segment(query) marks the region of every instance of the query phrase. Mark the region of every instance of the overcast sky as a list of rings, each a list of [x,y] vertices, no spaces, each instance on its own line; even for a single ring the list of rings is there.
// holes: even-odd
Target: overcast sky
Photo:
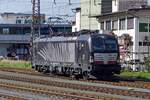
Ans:
[[[63,15],[70,14],[68,15],[73,15],[73,14],[71,10],[72,9],[78,7],[79,7],[80,0],[70,0],[72,4],[73,5],[69,5],[69,0],[55,0],[56,2],[56,6],[53,2],[55,1],[53,0],[41,0],[41,13],[44,13],[50,16]],[[27,13],[31,13],[32,7],[31,0],[0,0],[0,13],[7,12],[12,12]],[[150,0],[148,0],[149,2],[150,5]]]
[[[71,0],[72,5],[69,5],[69,0],[55,0],[56,2],[56,4],[54,4],[54,0],[41,0],[41,13],[44,13],[50,16],[53,15],[53,16],[58,15],[67,15],[65,14],[73,15],[71,8],[72,9],[78,7],[79,7],[79,5],[80,1],[78,0]],[[25,13],[31,13],[32,11],[32,7],[31,0],[0,0],[0,13],[7,12]]]

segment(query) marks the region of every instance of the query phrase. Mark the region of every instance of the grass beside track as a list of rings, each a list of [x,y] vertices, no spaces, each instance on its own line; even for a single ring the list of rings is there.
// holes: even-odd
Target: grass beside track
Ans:
[[[120,76],[127,77],[135,78],[139,79],[143,79],[150,80],[150,72],[135,72],[123,71],[120,75]]]
[[[31,63],[26,61],[14,60],[0,60],[0,68],[13,68],[26,69],[31,69]]]
[[[28,61],[13,60],[0,60],[0,68],[11,68],[26,69],[31,69],[31,63]],[[129,77],[133,78],[142,79],[150,80],[150,72],[134,72],[126,71],[122,71],[120,75],[120,76],[125,77],[131,78]]]

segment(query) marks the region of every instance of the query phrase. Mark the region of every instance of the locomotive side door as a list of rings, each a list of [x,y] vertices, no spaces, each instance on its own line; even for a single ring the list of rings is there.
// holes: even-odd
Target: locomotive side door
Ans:
[[[78,42],[77,52],[78,56],[77,63],[78,61],[78,65],[79,64],[82,66],[87,66],[89,63],[89,49],[88,42],[86,41],[82,41]]]

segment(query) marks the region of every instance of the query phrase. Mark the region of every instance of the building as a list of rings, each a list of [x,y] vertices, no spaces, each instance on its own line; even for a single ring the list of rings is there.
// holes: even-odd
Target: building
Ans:
[[[124,11],[129,9],[138,8],[142,7],[143,5],[143,7],[148,5],[148,0],[112,0],[112,12]]]
[[[113,32],[120,40],[120,48],[124,53],[121,53],[122,55],[122,60],[131,61],[135,61],[143,63],[144,62],[144,58],[148,56],[150,52],[150,12],[150,8],[134,8],[136,9],[131,9],[124,11],[116,12],[102,15],[96,16],[100,24],[100,30],[104,33],[109,32]],[[120,39],[123,38],[125,39],[124,42]],[[126,42],[129,38],[132,39],[127,42]],[[128,55],[123,54],[126,53],[128,53]],[[128,37],[128,38],[124,38],[124,37]],[[135,66],[133,69],[135,70]]]
[[[2,16],[1,17],[2,21],[0,24],[0,56],[7,57],[14,56],[18,56],[19,59],[28,59],[30,55],[29,56],[29,51],[31,39],[31,25],[32,19],[31,14],[11,13],[4,13],[0,15]],[[44,24],[45,20],[43,16],[42,19],[43,18],[41,26],[41,35],[47,35],[51,32],[53,31],[54,33],[57,32],[71,32],[71,25],[69,24],[56,24],[54,25]],[[50,29],[51,26],[51,31]],[[46,15],[42,15],[44,16]],[[28,15],[28,19],[27,17]]]
[[[109,13],[128,10],[128,9],[139,8],[143,6],[147,6],[148,2],[148,0],[80,0],[81,13],[80,18],[81,16],[80,21],[80,27],[81,31],[83,29],[98,30],[100,26],[99,27],[98,21],[94,18],[90,16],[92,16],[101,15]]]
[[[62,19],[64,18],[58,17],[49,17],[46,22],[45,24],[49,25],[51,28],[53,32],[71,32],[72,30],[72,23],[67,20]]]
[[[80,20],[81,18],[80,24],[81,22],[81,30],[84,29],[88,29],[92,30],[99,29],[98,22],[95,18],[91,17],[92,16],[98,15],[106,13],[111,13],[112,11],[112,0],[80,0],[81,14],[81,16]]]
[[[31,24],[32,22],[32,14],[17,13],[8,13],[6,12],[1,14],[1,19],[2,19],[1,23],[6,24]],[[45,21],[45,14],[41,14],[41,23],[44,23]]]
[[[149,42],[150,38],[149,33],[149,15],[148,10],[149,12],[148,4],[148,0],[81,0],[80,23],[80,29],[100,30],[100,32],[105,33],[115,33],[119,38],[121,54],[121,59],[124,60],[138,62],[142,63],[144,62],[144,58],[148,56],[149,52]],[[125,52],[127,53],[127,51],[130,51],[130,54],[124,54]]]
[[[81,26],[80,28],[81,25],[80,24],[81,12],[81,8],[76,8],[75,11],[75,22],[73,22],[72,28],[72,32],[75,32],[80,31]]]

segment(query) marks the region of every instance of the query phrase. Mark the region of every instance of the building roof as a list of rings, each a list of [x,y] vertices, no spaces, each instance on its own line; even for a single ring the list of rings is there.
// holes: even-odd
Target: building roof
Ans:
[[[0,24],[0,27],[31,27],[31,24]],[[71,25],[61,24],[59,25],[53,25],[50,27],[71,27]],[[42,24],[41,27],[48,27],[50,25],[48,24]]]
[[[139,17],[134,14],[136,12],[140,12],[144,10],[150,10],[150,7],[146,7],[148,8],[136,8],[123,11],[110,13],[98,15],[92,16],[89,17],[103,18],[105,18],[107,16],[113,16],[111,17],[116,16],[123,15],[121,16],[126,15],[128,14],[131,15],[135,17]]]
[[[71,10],[74,12],[80,12],[81,11],[81,7],[78,7]]]
[[[79,11],[82,9],[79,7],[74,10]]]
[[[0,14],[2,15],[0,16],[11,15],[19,15],[28,16],[32,16],[32,14],[26,13],[17,13],[9,12],[5,12]],[[45,16],[45,14],[40,14],[43,16]]]

